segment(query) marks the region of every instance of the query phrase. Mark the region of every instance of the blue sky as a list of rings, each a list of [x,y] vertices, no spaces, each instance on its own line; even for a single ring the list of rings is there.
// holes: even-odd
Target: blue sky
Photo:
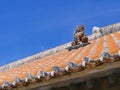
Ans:
[[[86,35],[90,35],[92,31],[93,30],[91,30],[93,26],[97,26],[101,27],[110,24],[115,23],[120,21],[120,0],[1,0],[0,3],[0,66],[13,62],[19,59],[24,58],[33,54],[46,50],[65,43],[69,42],[74,39],[73,38],[73,32],[75,28],[76,25],[82,24],[86,27],[85,28]]]

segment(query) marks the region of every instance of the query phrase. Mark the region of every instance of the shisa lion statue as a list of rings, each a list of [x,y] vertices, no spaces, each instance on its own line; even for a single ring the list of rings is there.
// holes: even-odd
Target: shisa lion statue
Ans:
[[[84,35],[84,26],[82,25],[78,25],[80,26],[77,26],[75,31],[74,32],[74,39],[72,43],[71,44],[72,46],[77,45],[79,45],[81,43],[87,43],[88,42],[88,38]]]

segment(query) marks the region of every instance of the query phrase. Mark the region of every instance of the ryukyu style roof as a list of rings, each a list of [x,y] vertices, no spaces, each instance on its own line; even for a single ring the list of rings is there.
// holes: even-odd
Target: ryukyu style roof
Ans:
[[[67,75],[67,73],[80,72],[81,72],[87,68],[92,67],[96,68],[98,66],[104,64],[102,63],[119,61],[120,59],[120,23],[116,23],[118,24],[114,24],[104,27],[101,28],[101,32],[93,33],[92,35],[88,36],[90,44],[83,46],[79,47],[81,48],[70,50],[69,52],[68,48],[71,46],[70,43],[65,44],[49,50],[45,51],[29,57],[22,59],[7,65],[0,67],[0,87],[1,89],[10,88],[10,89],[20,85],[26,86],[27,85],[30,83],[35,83],[44,79],[46,80],[53,79],[56,77],[61,76]]]

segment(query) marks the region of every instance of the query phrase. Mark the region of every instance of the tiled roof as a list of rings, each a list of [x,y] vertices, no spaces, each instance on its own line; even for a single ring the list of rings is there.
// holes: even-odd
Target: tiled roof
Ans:
[[[70,51],[66,48],[70,47],[70,43],[68,43],[66,44],[52,49],[26,58],[4,66],[2,67],[0,67],[0,81],[1,89],[10,88],[12,88],[18,85],[26,85],[30,83],[34,83],[43,79],[49,80],[58,76],[63,76],[67,74],[68,72],[73,73],[71,72],[76,72],[84,70],[86,68],[99,66],[100,65],[107,62],[112,62],[119,61],[120,59],[120,23],[118,23],[116,24],[110,25],[102,28],[102,32],[95,33],[89,36],[88,36],[90,44],[87,45],[79,48],[78,49],[74,49]]]

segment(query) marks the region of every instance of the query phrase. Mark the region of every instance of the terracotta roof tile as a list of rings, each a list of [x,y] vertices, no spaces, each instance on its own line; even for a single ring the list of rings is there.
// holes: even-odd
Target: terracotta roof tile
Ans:
[[[90,51],[95,44],[96,43],[96,39],[92,41],[91,44],[90,43],[87,47],[86,45],[87,49],[86,47],[83,53],[81,50],[82,53],[80,57],[76,59],[75,60],[76,63],[80,63],[84,57],[88,56],[90,52]]]
[[[113,34],[118,38],[116,39],[120,40],[120,33],[116,32]]]
[[[60,73],[64,71],[68,63],[72,65],[72,66],[69,67],[75,67],[72,69],[78,69],[83,61],[84,58],[87,57],[91,58],[93,60],[99,59],[100,55],[103,51],[106,51],[111,55],[117,54],[120,48],[120,35],[119,31],[111,33],[105,32],[109,35],[104,35],[100,37],[101,34],[99,33],[97,33],[99,37],[97,37],[96,39],[95,34],[94,35],[95,39],[92,38],[89,42],[91,43],[89,44],[81,47],[77,49],[74,49],[70,51],[68,49],[64,48],[64,49],[59,51],[55,51],[55,53],[50,54],[46,53],[49,55],[43,55],[43,57],[37,58],[34,60],[23,64],[16,67],[9,68],[10,66],[8,67],[9,69],[1,71],[0,74],[0,84],[1,84],[5,81],[7,81],[13,83],[14,78],[19,78],[25,80],[25,79],[28,74],[29,73],[37,78],[39,71],[44,71],[48,73],[48,75],[52,73],[50,72],[54,70],[51,68],[56,66],[61,68],[63,70],[58,70],[58,73]],[[40,74],[44,76],[43,72]],[[58,69],[57,67],[56,71]],[[51,50],[50,52],[52,52]],[[85,62],[87,62],[86,60]],[[69,63],[70,62],[72,63]],[[76,63],[73,63],[74,62]]]
[[[115,44],[115,42],[111,35],[107,35],[108,41],[107,43],[108,47],[108,51],[110,54],[114,54],[118,52],[119,48],[119,44],[118,46],[116,42]]]
[[[94,53],[90,54],[89,57],[93,59],[94,59],[98,58],[100,53],[102,52],[104,47],[103,42],[104,44],[104,39],[105,38],[101,37],[100,36],[99,41],[95,49],[94,48]]]

